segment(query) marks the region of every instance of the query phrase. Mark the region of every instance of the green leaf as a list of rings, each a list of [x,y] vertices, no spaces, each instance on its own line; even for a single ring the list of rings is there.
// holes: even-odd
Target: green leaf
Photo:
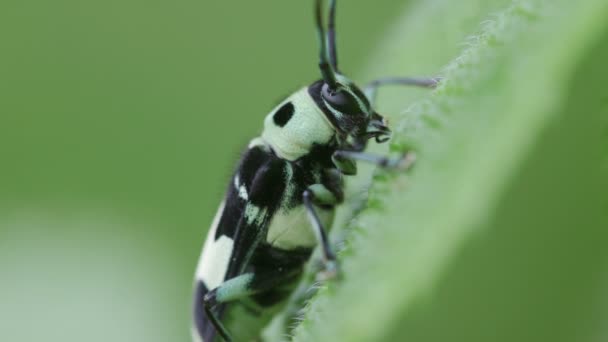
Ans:
[[[374,204],[359,215],[341,258],[343,280],[326,284],[308,306],[303,321],[294,332],[294,341],[498,341],[565,341],[602,340],[608,333],[600,321],[608,311],[606,286],[608,282],[608,250],[605,246],[608,223],[608,156],[608,67],[608,4],[605,0],[565,1],[444,1],[413,1],[378,51],[365,75],[391,72],[406,75],[431,74],[443,65],[444,84],[429,96],[417,91],[406,97],[403,89],[387,92],[381,98],[381,109],[409,108],[392,119],[396,135],[391,149],[414,148],[419,156],[414,170],[406,175],[384,175],[376,180],[371,195]]]

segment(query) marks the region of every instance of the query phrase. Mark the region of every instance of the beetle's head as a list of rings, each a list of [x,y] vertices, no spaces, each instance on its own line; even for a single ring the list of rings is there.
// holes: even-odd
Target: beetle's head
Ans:
[[[390,132],[383,117],[376,113],[371,106],[368,98],[360,88],[338,71],[335,30],[335,20],[336,0],[330,0],[328,31],[326,35],[323,23],[322,0],[316,0],[316,24],[319,38],[320,50],[320,56],[319,67],[323,78],[309,86],[309,92],[317,104],[323,111],[336,130],[341,136],[352,139],[359,145],[371,138],[375,138],[377,142],[387,141],[390,137]]]
[[[337,75],[337,83],[332,86],[322,79],[312,84],[309,88],[309,92],[319,107],[336,130],[340,136],[352,139],[358,143],[363,143],[371,138],[375,138],[377,142],[386,142],[390,137],[391,131],[387,126],[386,120],[373,109],[367,97],[361,89],[347,78],[341,75]]]

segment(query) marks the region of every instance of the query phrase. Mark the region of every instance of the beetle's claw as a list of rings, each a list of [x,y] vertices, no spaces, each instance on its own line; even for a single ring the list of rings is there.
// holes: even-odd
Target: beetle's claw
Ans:
[[[322,282],[328,281],[329,280],[338,279],[340,275],[338,264],[336,260],[329,260],[324,263],[324,269],[317,273],[317,281]]]
[[[398,161],[395,167],[397,169],[405,171],[409,170],[415,163],[416,159],[416,155],[415,152],[410,151],[403,154],[403,155]]]

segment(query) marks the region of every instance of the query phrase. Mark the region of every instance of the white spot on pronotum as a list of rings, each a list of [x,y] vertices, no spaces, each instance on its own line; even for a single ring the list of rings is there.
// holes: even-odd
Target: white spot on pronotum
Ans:
[[[233,248],[234,241],[223,234],[218,240],[215,240],[216,231],[226,203],[222,202],[217,212],[210,229],[200,258],[196,274],[196,279],[203,281],[208,289],[213,289],[220,285],[223,281],[226,273]]]

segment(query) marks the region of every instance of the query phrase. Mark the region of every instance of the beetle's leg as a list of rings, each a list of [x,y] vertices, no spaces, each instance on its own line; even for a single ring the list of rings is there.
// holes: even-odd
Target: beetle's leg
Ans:
[[[217,332],[222,338],[225,342],[231,342],[232,340],[231,336],[213,311],[213,309],[219,304],[215,297],[215,289],[205,295],[204,300],[204,309],[206,315]]]
[[[342,151],[336,151],[332,156],[332,161],[337,168],[339,169],[342,174],[351,176],[357,174],[357,166],[353,158],[349,158],[337,152],[341,152]]]
[[[400,77],[388,77],[375,80],[367,84],[364,88],[364,92],[367,97],[373,105],[375,101],[377,93],[377,89],[382,86],[389,85],[397,85],[414,86],[434,89],[441,80],[441,77],[430,78]]]
[[[394,158],[363,152],[341,150],[334,152],[333,159],[343,161],[350,160],[353,165],[355,160],[358,160],[375,164],[383,168],[392,169],[400,169],[407,170],[412,166],[415,160],[415,153],[411,152],[407,152],[401,158]]]
[[[402,85],[423,87],[430,88],[435,88],[439,82],[443,78],[439,77],[387,77],[374,80],[369,83],[365,86],[366,89],[371,88],[377,88],[381,86],[388,85]]]
[[[333,206],[343,201],[343,196],[342,189],[335,183],[328,182],[328,184],[314,184],[308,187],[303,193],[303,202],[308,214],[312,229],[321,247],[322,261],[324,265],[324,272],[320,275],[324,278],[334,278],[337,274],[336,256],[331,247],[326,229],[319,218],[314,205],[329,206]]]
[[[270,290],[283,283],[287,280],[299,274],[300,269],[283,270],[279,269],[271,272],[253,273],[246,273],[226,281],[216,288],[207,293],[204,298],[204,303],[205,313],[218,333],[225,341],[230,342],[232,338],[214,312],[214,309],[221,304],[239,300],[257,294]]]

